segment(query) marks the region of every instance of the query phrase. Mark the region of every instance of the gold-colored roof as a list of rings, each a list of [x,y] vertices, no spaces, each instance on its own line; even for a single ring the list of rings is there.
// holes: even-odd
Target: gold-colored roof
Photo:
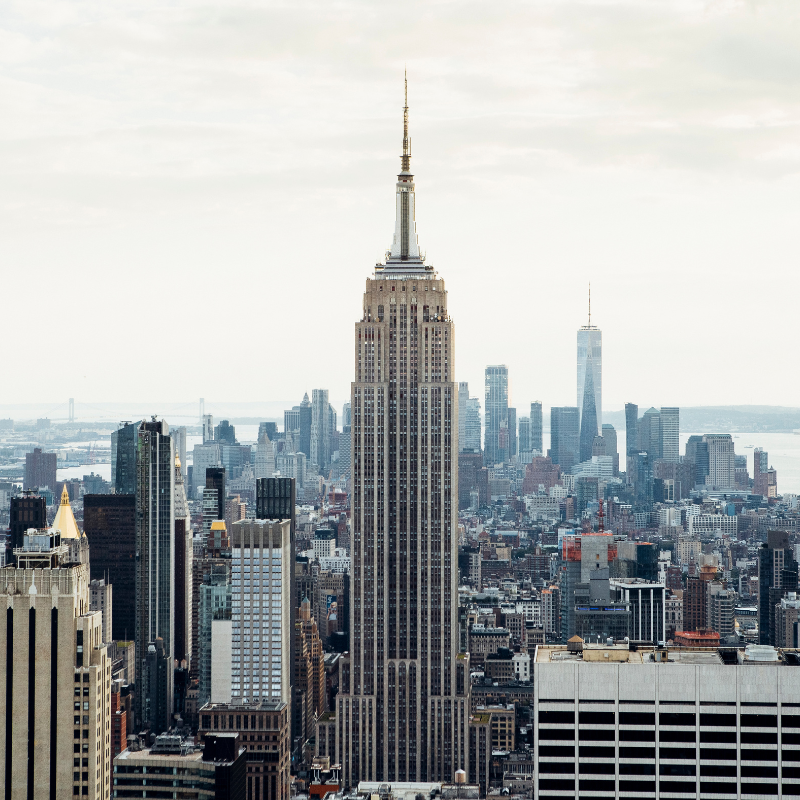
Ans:
[[[66,485],[63,487],[59,507],[52,525],[51,530],[60,532],[62,539],[81,539],[81,534],[70,505],[69,496]]]
[[[225,521],[221,520],[216,520],[211,522],[211,530],[226,530],[226,526]]]

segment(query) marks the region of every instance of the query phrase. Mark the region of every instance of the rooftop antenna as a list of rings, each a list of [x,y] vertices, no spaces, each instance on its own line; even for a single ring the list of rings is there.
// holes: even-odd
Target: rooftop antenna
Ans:
[[[403,153],[401,161],[402,167],[402,172],[409,172],[410,168],[410,150],[408,134],[408,111],[407,88],[407,67],[404,71],[404,123],[403,146]]]
[[[588,326],[591,327],[591,285],[589,281],[588,307]]]

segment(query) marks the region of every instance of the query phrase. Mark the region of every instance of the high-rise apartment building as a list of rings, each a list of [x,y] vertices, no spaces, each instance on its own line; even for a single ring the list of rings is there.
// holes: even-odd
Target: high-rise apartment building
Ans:
[[[507,436],[508,422],[508,368],[504,364],[495,366],[487,366],[485,372],[485,424],[484,447],[484,463],[489,467],[505,462],[508,458]]]
[[[33,452],[26,454],[26,460],[24,478],[24,489],[49,488],[52,492],[56,492],[57,454],[44,452],[39,448],[34,448]]]
[[[292,600],[290,593],[293,556],[291,549],[291,523],[287,520],[244,520],[234,524],[231,533],[232,563],[232,629],[231,694],[232,702],[251,703],[270,698],[289,703],[291,682],[290,640],[292,633],[290,625]]]
[[[166,731],[171,726],[173,709],[173,671],[172,664],[174,648],[175,610],[174,473],[174,452],[166,421],[153,419],[142,423],[139,428],[137,462],[136,521],[136,541],[137,559],[135,600],[136,606],[136,719],[140,726],[156,734]]]
[[[531,423],[531,438],[530,442],[532,451],[536,451],[539,456],[543,455],[543,425],[542,404],[539,400],[531,403],[530,417]]]
[[[70,547],[57,531],[47,529],[25,534],[15,553],[18,567],[0,568],[0,577],[6,598],[5,619],[0,627],[0,718],[0,775],[7,800],[67,800],[76,797],[111,799],[111,687],[110,664],[102,629],[102,611],[90,611],[89,564],[75,563]]]
[[[134,494],[109,494],[105,495],[84,495],[84,531],[89,542],[91,578],[95,580],[107,579],[114,588],[118,601],[112,608],[112,638],[117,641],[131,641],[136,635],[136,608],[133,600],[136,590],[136,500]]]
[[[459,653],[457,541],[458,414],[453,323],[448,314],[445,283],[420,255],[414,220],[415,192],[408,145],[406,106],[403,154],[396,186],[396,227],[391,251],[366,282],[361,320],[356,324],[354,381],[351,386],[353,475],[352,480],[352,582],[350,612],[350,651],[343,661],[337,705],[337,750],[344,786],[354,787],[361,781],[451,781],[457,769],[467,769],[469,706],[469,656]],[[488,459],[497,459],[499,422],[507,423],[507,368],[487,369]]]
[[[593,405],[596,418],[597,431],[601,430],[602,422],[602,331],[591,323],[591,309],[590,307],[588,323],[577,331],[577,406],[582,424],[584,409]],[[593,403],[586,398],[587,393],[592,395]]]
[[[580,448],[580,419],[579,410],[574,407],[552,407],[551,411],[550,424],[551,444],[549,455],[553,462],[559,465],[562,472],[568,472],[574,464],[578,463]]]
[[[679,411],[679,407],[661,407],[660,414],[661,452],[660,458],[665,461],[675,463],[680,461]]]

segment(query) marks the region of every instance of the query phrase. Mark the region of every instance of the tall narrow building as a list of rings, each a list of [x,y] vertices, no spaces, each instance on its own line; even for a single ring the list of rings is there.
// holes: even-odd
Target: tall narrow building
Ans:
[[[589,294],[589,312],[587,325],[581,327],[577,333],[577,404],[582,422],[584,410],[587,406],[587,399],[584,395],[590,390],[593,394],[597,431],[602,430],[602,331],[591,323],[591,298]],[[591,370],[591,391],[588,387],[589,383],[587,372]]]
[[[352,582],[350,617],[351,647],[343,665],[336,707],[338,748],[344,786],[353,787],[360,781],[452,781],[456,770],[468,769],[469,655],[459,653],[457,539],[458,459],[457,447],[458,409],[454,356],[454,325],[448,314],[444,282],[420,254],[415,227],[413,177],[411,173],[406,104],[402,164],[396,187],[396,228],[391,250],[366,283],[362,317],[355,327],[355,380],[351,385],[352,429]]]
[[[484,462],[487,467],[492,467],[508,460],[508,369],[505,365],[486,366],[485,375],[485,429]]]
[[[164,420],[142,422],[138,432],[136,467],[136,547],[137,557],[136,580],[136,719],[141,729],[149,729],[151,733],[160,734],[170,728],[173,711],[173,662],[175,625],[174,454],[168,425]]]

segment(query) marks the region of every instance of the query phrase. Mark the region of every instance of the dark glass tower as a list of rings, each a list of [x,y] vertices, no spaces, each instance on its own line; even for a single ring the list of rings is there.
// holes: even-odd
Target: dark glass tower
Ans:
[[[136,575],[136,687],[148,687],[148,691],[136,692],[137,720],[140,726],[158,734],[170,728],[173,706],[173,673],[171,666],[173,660],[175,595],[174,498],[174,452],[167,422],[154,420],[140,424],[137,447],[136,536],[137,563]],[[164,661],[171,667],[164,672]]]
[[[208,489],[214,489],[217,493],[217,520],[225,520],[225,510],[226,490],[225,486],[226,480],[226,471],[224,467],[210,467],[206,469],[205,480],[205,487]]]
[[[571,468],[577,462],[580,450],[580,433],[579,410],[575,407],[552,407],[551,412],[551,440],[550,457],[554,464],[558,464],[563,472],[568,472]]]

